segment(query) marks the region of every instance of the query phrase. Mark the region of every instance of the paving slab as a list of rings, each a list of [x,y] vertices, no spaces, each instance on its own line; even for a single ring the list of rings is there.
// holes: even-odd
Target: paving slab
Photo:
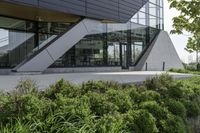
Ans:
[[[42,90],[48,87],[53,84],[57,81],[63,78],[63,79],[71,82],[75,84],[79,84],[86,81],[93,80],[97,81],[100,80],[115,81],[121,83],[127,84],[128,83],[139,83],[144,81],[149,78],[165,73],[167,72],[159,71],[130,71],[128,72],[100,72],[80,73],[72,73],[44,74],[24,74],[4,75],[0,75],[0,90],[9,91],[15,89],[15,88],[19,81],[29,79],[35,81],[38,86],[38,88]],[[188,78],[194,76],[194,75],[189,74],[169,73],[167,73],[177,79],[186,78]]]

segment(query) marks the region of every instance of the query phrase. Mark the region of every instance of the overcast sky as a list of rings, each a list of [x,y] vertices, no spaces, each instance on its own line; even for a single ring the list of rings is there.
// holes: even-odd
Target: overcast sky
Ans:
[[[195,54],[190,54],[186,51],[183,49],[185,48],[187,43],[188,37],[188,35],[190,34],[186,33],[183,35],[175,35],[177,34],[170,35],[171,38],[178,53],[180,58],[181,58],[182,61],[187,62],[188,62],[188,58],[193,58],[194,61],[195,59]],[[165,4],[164,2],[164,12],[165,18],[164,16],[165,20],[164,19],[165,23],[165,30],[168,31],[169,34],[170,32],[173,28],[172,27],[173,21],[172,23],[172,18],[179,15],[178,11],[174,9],[169,9],[169,2],[168,4],[167,0],[164,0]]]
[[[195,59],[195,55],[193,53],[192,55],[185,51],[184,49],[187,43],[188,37],[189,36],[183,35],[170,35],[171,38],[178,53],[180,58],[181,58],[182,61],[187,62],[188,62],[188,58],[193,58],[193,60]],[[172,19],[173,17],[178,15],[178,11],[177,11],[174,9],[169,9],[169,2],[168,4],[167,0],[164,0],[165,3],[164,3],[165,21],[165,30],[168,31],[169,34],[172,29]],[[7,36],[8,36],[7,32],[4,32],[6,31],[0,29],[0,38]],[[4,45],[6,45],[5,43]]]

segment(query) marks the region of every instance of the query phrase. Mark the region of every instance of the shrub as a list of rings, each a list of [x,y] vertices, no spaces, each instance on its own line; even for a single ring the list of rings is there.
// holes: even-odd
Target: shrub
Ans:
[[[167,118],[167,114],[169,113],[167,109],[161,106],[157,103],[154,101],[147,101],[145,102],[144,102],[140,104],[140,108],[147,110],[149,112],[158,120],[166,119]]]
[[[84,94],[90,91],[93,92],[101,93],[105,93],[108,89],[108,87],[107,82],[103,81],[89,81],[87,82],[82,84],[81,90],[82,94]]]
[[[164,120],[161,120],[162,130],[159,131],[162,133],[185,133],[187,132],[187,128],[184,122],[180,117],[172,115],[168,115],[168,118]]]
[[[179,99],[184,98],[184,92],[182,88],[182,85],[179,83],[176,84],[168,89],[167,93],[165,93],[169,96],[168,97],[176,99]]]
[[[112,89],[106,92],[108,98],[108,102],[109,101],[113,103],[118,107],[118,111],[122,113],[124,113],[131,109],[132,108],[132,104],[130,96],[125,92],[121,90],[114,90]]]
[[[57,82],[55,85],[51,85],[48,89],[43,92],[42,95],[43,96],[45,97],[54,100],[52,99],[56,99],[56,95],[60,93],[61,94],[62,94],[67,97],[72,98],[77,97],[81,95],[80,92],[80,88],[77,86],[73,85],[69,82],[64,80],[65,79],[62,79],[58,81]]]
[[[141,103],[140,108],[143,109],[144,109],[151,113],[156,119],[156,125],[160,133],[160,130],[161,132],[163,128],[162,125],[161,121],[164,120],[166,120],[168,116],[169,112],[166,108],[161,106],[157,103],[154,101],[148,101]]]
[[[158,101],[160,98],[160,94],[155,91],[149,90],[148,90],[141,92],[140,96],[139,97],[139,98],[141,102],[146,101],[155,101],[153,100]]]
[[[188,101],[183,101],[183,103],[186,109],[187,117],[192,118],[198,117],[200,114],[200,105],[199,105],[194,101],[190,101],[186,100]]]
[[[154,78],[149,79],[145,81],[145,85],[147,89],[155,91],[159,93],[163,96],[165,96],[166,92],[167,94],[168,89],[174,86],[174,81],[172,77],[167,74],[161,74],[163,75],[152,77]]]
[[[123,131],[125,127],[124,120],[123,121],[123,116],[122,116],[119,114],[115,114],[111,115],[105,115],[100,119],[97,121],[96,128],[96,132],[103,133],[116,133],[123,132]]]
[[[25,79],[27,80],[23,80],[19,81],[18,85],[16,86],[16,90],[12,93],[16,93],[14,94],[18,95],[33,94],[37,94],[38,92],[37,85],[36,87],[36,82],[30,79]]]
[[[13,132],[19,133],[24,132],[65,132],[69,133],[88,132],[106,133],[125,132],[150,133],[155,133],[159,132],[164,133],[184,133],[189,132],[189,123],[192,132],[198,132],[199,119],[200,115],[200,77],[195,77],[188,79],[176,81],[171,77],[167,75],[161,75],[148,80],[143,85],[121,85],[115,82],[97,81],[90,81],[80,85],[74,85],[62,79],[44,91],[38,91],[37,87],[32,80],[21,81],[15,91],[7,93],[3,92],[0,92],[0,132],[8,133]]]
[[[104,115],[107,114],[111,114],[118,110],[119,109],[116,105],[109,101],[108,101],[106,96],[105,95],[94,92],[88,92],[88,94],[86,95],[89,99],[90,110],[91,110],[94,115],[99,116],[99,117]]]
[[[126,131],[140,133],[157,133],[158,131],[157,127],[156,126],[156,119],[147,111],[143,110],[139,110],[135,111],[134,110],[130,111],[126,114],[124,118],[125,118],[124,120],[126,124]]]
[[[180,102],[172,99],[166,99],[165,102],[165,104],[169,111],[176,116],[178,116],[184,119],[186,118],[186,109],[184,105]]]

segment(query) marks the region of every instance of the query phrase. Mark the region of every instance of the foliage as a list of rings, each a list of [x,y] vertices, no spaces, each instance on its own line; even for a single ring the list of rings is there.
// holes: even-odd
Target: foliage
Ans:
[[[186,116],[186,109],[184,105],[179,101],[177,101],[173,99],[167,99],[166,98],[165,103],[169,111],[173,113],[173,114],[182,118],[185,118]]]
[[[190,52],[197,51],[197,53],[199,52],[200,48],[200,27],[199,23],[200,19],[199,17],[200,13],[200,1],[198,0],[188,0],[190,1],[182,0],[168,0],[170,3],[170,7],[173,8],[177,9],[180,13],[180,15],[176,17],[173,18],[173,24],[174,30],[171,31],[171,33],[174,33],[183,34],[184,31],[191,33],[191,37],[189,37],[188,43],[186,49],[186,50]]]
[[[126,132],[149,133],[155,133],[159,132],[164,133],[184,133],[192,131],[193,133],[198,132],[198,126],[197,122],[200,117],[200,77],[195,77],[188,79],[175,81],[173,78],[166,74],[146,80],[142,85],[122,85],[116,82],[98,81],[89,81],[80,85],[74,85],[62,79],[53,85],[43,91],[38,91],[35,83],[31,80],[21,81],[14,91],[8,93],[0,92],[0,132],[11,133],[11,132],[20,133],[38,132],[61,133],[65,132],[70,133],[82,133],[86,132],[91,133],[118,133]],[[196,126],[191,126],[191,124],[196,125]]]
[[[156,120],[148,111],[144,110],[140,110],[134,111],[136,110],[132,110],[128,112],[125,117],[126,128],[128,132],[145,133],[157,133],[158,131],[158,130],[155,123]]]
[[[200,75],[200,71],[197,71],[193,69],[194,70],[184,69],[178,69],[172,68],[168,71],[171,72],[180,73],[191,74]]]

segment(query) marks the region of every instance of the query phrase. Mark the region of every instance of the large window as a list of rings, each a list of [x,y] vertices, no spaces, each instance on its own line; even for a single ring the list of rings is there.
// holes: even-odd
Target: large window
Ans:
[[[108,52],[108,65],[115,66],[121,65],[120,64],[120,46],[119,42],[109,42],[108,45],[108,50],[107,48]]]
[[[66,67],[83,66],[100,66],[104,65],[104,55],[103,57],[104,49],[104,43],[103,34],[98,34],[94,35],[90,35],[85,37],[80,41],[65,54],[52,65],[51,67]]]
[[[138,60],[142,53],[144,51],[154,38],[156,34],[158,31],[158,29],[148,27],[148,26],[141,25],[134,23],[129,22],[126,24],[118,24],[110,23],[106,25],[100,26],[96,26],[99,32],[100,31],[102,31],[98,34],[92,34],[92,33],[81,40],[62,57],[55,62],[51,67],[82,67],[95,66],[93,67],[100,66],[122,66],[135,65],[136,61]],[[99,28],[102,28],[102,30],[99,30]],[[127,63],[128,64],[123,64],[123,63]],[[122,49],[125,48],[125,50]]]
[[[163,0],[149,0],[149,2],[142,7],[139,12],[134,15],[131,20],[131,22],[137,23],[139,24],[148,26],[159,29],[164,29],[163,18]]]
[[[107,41],[108,47],[107,51],[108,55],[108,65],[114,66],[119,65],[120,65],[120,44],[127,44],[127,24],[108,24],[108,39]]]
[[[143,50],[143,46],[144,48],[143,43],[144,42],[133,42],[131,46],[131,54],[132,52],[131,57],[131,62],[133,66],[141,54]]]
[[[35,30],[35,24],[34,22],[21,20],[10,18],[4,17],[0,17],[0,28],[3,29],[5,35],[2,36],[2,38],[0,38],[0,67],[13,67],[15,66],[27,57],[29,52],[33,50],[35,47],[35,35],[36,37]]]
[[[103,36],[101,35],[90,35],[92,36],[87,36],[78,43],[75,47],[75,51],[76,65],[79,66],[99,66],[103,65],[104,62],[103,57],[103,44],[104,46]]]
[[[56,37],[56,36],[61,34],[72,24],[70,23],[62,23],[42,22],[38,22],[18,19],[5,17],[0,16],[0,30],[2,31],[0,35],[0,67],[10,68],[14,67],[33,54],[39,49],[43,47]]]

